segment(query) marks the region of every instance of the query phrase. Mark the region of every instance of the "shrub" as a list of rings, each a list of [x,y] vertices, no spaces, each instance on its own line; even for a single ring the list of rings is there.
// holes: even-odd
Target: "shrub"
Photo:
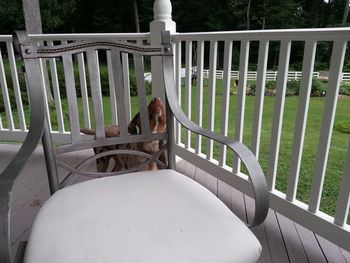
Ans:
[[[334,126],[334,130],[335,130],[342,133],[349,134],[350,134],[350,121],[339,121],[337,122],[336,122]]]
[[[8,91],[10,102],[11,107],[12,109],[16,108],[16,102],[14,90],[12,84],[12,78],[11,73],[6,71],[6,76]],[[26,88],[24,74],[19,71],[18,74],[19,83],[22,101],[23,106],[28,105],[28,98],[26,92]],[[4,112],[5,111],[5,107],[4,103],[3,96],[1,89],[0,90],[0,112]]]
[[[350,82],[344,82],[340,84],[339,94],[350,96]]]
[[[315,97],[323,96],[325,95],[326,89],[326,83],[318,79],[314,78],[312,81],[311,92],[311,96],[317,96]]]
[[[271,81],[266,81],[265,86],[267,91],[268,90],[275,90],[276,88],[276,81],[273,81],[269,80]]]
[[[130,96],[136,96],[138,95],[137,88],[136,75],[130,73]],[[151,95],[152,93],[152,86],[151,82],[145,81],[146,96],[147,95]]]
[[[299,95],[300,81],[294,80],[292,80],[287,82],[287,86],[286,95],[292,96]]]

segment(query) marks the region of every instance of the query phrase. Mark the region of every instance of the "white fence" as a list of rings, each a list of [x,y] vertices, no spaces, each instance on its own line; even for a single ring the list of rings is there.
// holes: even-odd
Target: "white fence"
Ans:
[[[226,136],[230,128],[234,130],[234,140],[243,141],[245,121],[246,101],[246,80],[255,77],[256,87],[251,135],[250,147],[258,159],[262,143],[261,138],[262,130],[265,81],[272,77],[277,80],[277,87],[274,99],[273,119],[271,127],[264,127],[271,132],[269,143],[267,177],[270,192],[271,208],[290,218],[350,251],[350,227],[347,223],[349,207],[350,179],[350,145],[348,150],[334,217],[319,210],[323,188],[338,98],[338,94],[346,48],[350,39],[350,28],[338,29],[286,30],[198,33],[180,33],[172,34],[175,50],[175,66],[176,86],[178,93],[183,95],[184,101],[178,97],[187,115],[198,123],[214,130],[215,120],[219,120],[219,131]],[[313,72],[317,43],[323,41],[332,43],[332,50],[327,91],[325,99],[312,182],[310,188],[310,201],[304,203],[296,199],[298,189],[301,159],[304,145],[308,142],[304,141],[310,99],[311,81],[316,74]],[[25,89],[20,81],[10,36],[0,36],[0,42],[5,49],[0,50],[0,84],[5,107],[0,116],[0,140],[21,140],[27,132],[26,117],[22,101],[25,97]],[[252,196],[251,186],[240,165],[239,160],[235,158],[232,165],[228,165],[226,148],[220,145],[217,158],[214,154],[215,146],[212,141],[207,141],[203,149],[201,136],[192,136],[187,130],[182,137],[181,128],[177,126],[177,155],[189,161],[214,175],[220,173],[227,178],[225,182]],[[301,87],[297,105],[289,173],[282,176],[287,176],[287,190],[281,191],[276,189],[276,182],[285,105],[286,82],[290,78],[300,78]],[[53,137],[58,142],[70,141],[70,134],[60,96],[59,76],[56,61],[51,59],[46,62],[50,76],[50,85],[54,98],[55,110],[49,121],[58,123],[51,126]],[[44,41],[49,45],[69,41],[99,39],[108,39],[128,41],[152,41],[150,33],[143,34],[91,34],[37,35],[31,36],[38,41]],[[84,58],[78,56],[75,60],[78,76],[76,80],[80,87],[82,122],[86,127],[90,127],[92,120],[89,111],[89,102]],[[290,54],[293,41],[305,42],[302,64],[303,72],[288,72]],[[270,73],[266,71],[270,42],[280,42],[278,69],[277,73]],[[230,127],[229,119],[232,102],[230,98],[230,79],[234,76],[239,79],[238,92],[236,97],[234,125]],[[259,42],[257,66],[257,73],[247,71],[250,47],[252,41]],[[231,72],[233,56],[233,46],[238,44],[240,48],[239,61],[239,72]],[[219,111],[216,111],[216,81],[219,77],[222,81],[222,93]],[[115,116],[116,106],[112,90],[109,94],[111,117]],[[195,93],[193,93],[191,81],[193,66],[196,66],[197,81]],[[222,71],[218,71],[220,61],[218,57],[218,45],[223,45]],[[203,80],[207,76],[209,80],[208,89],[204,92]],[[181,69],[185,64],[185,83],[182,82]],[[223,188],[222,183],[217,182],[219,196]],[[124,72],[125,82],[129,80],[129,71]],[[196,52],[195,65],[192,65],[194,47]],[[110,61],[107,53],[107,67],[110,74]],[[9,91],[14,94],[15,100],[11,103]],[[128,65],[128,57],[123,57],[123,64]],[[204,71],[205,60],[209,66],[208,72]],[[5,52],[9,67],[4,65]],[[232,177],[232,169],[236,175]],[[130,96],[125,99],[130,102]],[[208,109],[205,113],[204,106]]]

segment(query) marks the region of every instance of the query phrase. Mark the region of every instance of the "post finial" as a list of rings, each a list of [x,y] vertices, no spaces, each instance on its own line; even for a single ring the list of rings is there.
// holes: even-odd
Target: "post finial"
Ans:
[[[172,12],[172,8],[171,1],[169,0],[155,0],[153,8],[154,14],[154,21],[166,21],[171,20],[172,16],[171,14]]]

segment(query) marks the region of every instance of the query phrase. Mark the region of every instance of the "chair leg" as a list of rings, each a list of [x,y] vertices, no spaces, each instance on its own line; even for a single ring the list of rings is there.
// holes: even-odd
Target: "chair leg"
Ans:
[[[24,253],[27,245],[27,241],[20,241],[19,245],[18,246],[15,258],[14,263],[22,263],[24,259]]]
[[[50,191],[51,195],[59,189],[58,175],[54,153],[53,145],[52,144],[52,140],[48,125],[48,124],[47,120],[45,123],[45,127],[44,132],[42,138],[43,148],[44,150],[45,160],[48,176]]]

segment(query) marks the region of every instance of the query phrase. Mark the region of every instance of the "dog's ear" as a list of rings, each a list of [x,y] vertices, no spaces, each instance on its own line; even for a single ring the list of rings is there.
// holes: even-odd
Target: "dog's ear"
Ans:
[[[140,113],[138,112],[131,121],[128,127],[128,132],[133,135],[135,135],[139,133],[138,131],[142,132],[141,131],[141,126]]]

